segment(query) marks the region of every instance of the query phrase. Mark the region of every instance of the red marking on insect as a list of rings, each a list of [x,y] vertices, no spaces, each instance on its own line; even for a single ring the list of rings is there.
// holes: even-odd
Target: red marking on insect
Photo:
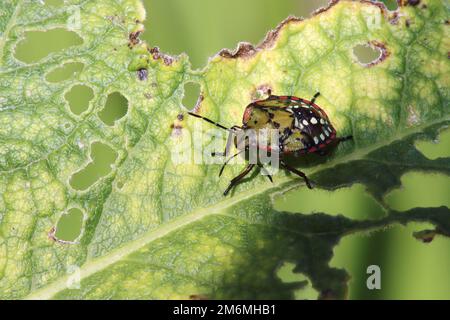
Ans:
[[[260,145],[262,146],[258,146],[258,149],[265,151],[269,151],[270,152],[272,151],[272,147],[269,145]]]
[[[325,144],[321,144],[320,143],[319,148],[323,148],[327,145]]]
[[[243,123],[248,122],[251,116],[252,110],[254,108],[250,107],[247,107],[244,112],[243,119]]]
[[[310,106],[311,106],[316,109],[326,117],[324,118],[328,118],[326,112],[319,106],[313,102],[312,101],[301,98],[299,98],[300,101]]]
[[[312,153],[318,150],[317,147],[312,147],[308,149],[308,153]]]

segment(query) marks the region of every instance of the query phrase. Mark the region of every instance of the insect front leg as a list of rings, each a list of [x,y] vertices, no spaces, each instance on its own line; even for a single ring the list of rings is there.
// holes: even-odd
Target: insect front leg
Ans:
[[[229,155],[231,147],[233,142],[233,138],[235,134],[233,130],[239,128],[238,126],[233,126],[230,131],[228,136],[224,152],[223,153],[213,152],[212,151],[211,156],[225,156]]]
[[[248,164],[247,166],[239,175],[232,179],[228,187],[227,188],[224,192],[224,196],[226,196],[229,192],[235,185],[239,183],[239,181],[243,179],[255,166],[255,164]]]
[[[312,189],[312,187],[308,178],[304,173],[290,166],[283,161],[280,161],[280,166],[285,169],[303,178],[306,184],[309,189]]]
[[[258,165],[262,171],[263,171],[267,174],[265,174],[268,178],[270,181],[271,182],[273,183],[272,175],[269,172],[262,164],[258,164]]]

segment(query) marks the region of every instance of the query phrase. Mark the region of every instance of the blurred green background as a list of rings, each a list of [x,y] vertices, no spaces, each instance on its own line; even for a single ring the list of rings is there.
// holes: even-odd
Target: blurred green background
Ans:
[[[188,53],[194,68],[203,68],[209,58],[223,48],[234,49],[239,41],[247,41],[255,44],[262,40],[266,33],[289,15],[308,17],[312,11],[325,4],[328,0],[245,0],[214,1],[210,0],[144,0],[147,11],[146,31],[142,37],[152,46],[158,46],[163,51],[170,54]],[[412,232],[431,226],[411,224],[406,227],[396,226],[369,234],[345,236],[337,247],[331,265],[346,269],[351,275],[349,299],[450,299],[450,239],[439,237],[429,244],[422,243],[412,238]],[[291,192],[276,200],[276,208],[280,210],[309,212],[322,211],[332,214],[345,214],[355,219],[382,217],[384,211],[364,190],[364,186],[357,185],[350,188],[331,192],[317,190],[313,194],[301,188]],[[403,187],[386,195],[386,202],[396,210],[404,210],[416,206],[450,206],[450,177],[418,173],[409,173],[403,177]],[[54,32],[44,37],[40,34],[31,35],[15,55],[25,61],[32,61],[44,55],[54,47],[76,44],[79,40],[73,34]],[[80,175],[80,180],[73,182],[81,187],[93,182],[89,180],[93,176],[101,177],[105,171],[105,163],[111,164],[116,156],[99,147],[95,152],[94,163],[88,166],[90,174]],[[79,210],[71,210],[60,220],[56,234],[59,238],[72,241],[78,237],[82,223]],[[450,157],[450,130],[442,132],[438,143],[425,141],[417,143],[417,147],[429,158]],[[382,274],[382,289],[370,291],[366,287],[366,268],[373,264],[380,265]],[[126,109],[126,104],[120,96],[108,98],[109,106],[104,109],[105,118],[114,119]],[[305,279],[300,275],[292,273],[292,264],[284,263],[276,274],[284,281],[296,281]],[[67,97],[72,106],[86,105],[92,97],[90,92],[80,91]],[[51,75],[50,81],[57,81],[81,70],[81,66],[72,65]],[[197,98],[198,88],[189,86],[184,102],[188,106],[193,106]],[[310,288],[296,292],[297,299],[316,298],[318,294]],[[61,0],[48,0],[46,5],[62,5]],[[394,0],[387,1],[389,9],[394,9],[396,5]],[[362,50],[362,56],[373,54]]]

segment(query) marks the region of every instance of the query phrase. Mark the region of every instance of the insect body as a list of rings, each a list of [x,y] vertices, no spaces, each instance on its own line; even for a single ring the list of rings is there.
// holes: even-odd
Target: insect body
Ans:
[[[310,153],[317,153],[324,156],[330,148],[335,146],[341,142],[352,138],[353,136],[337,137],[336,132],[324,110],[314,103],[320,93],[316,93],[311,100],[307,100],[292,96],[276,96],[269,93],[269,97],[263,100],[259,100],[249,104],[244,111],[242,126],[235,126],[228,128],[211,120],[194,113],[189,114],[202,119],[230,132],[224,153],[212,155],[228,156],[233,141],[239,151],[226,160],[219,174],[221,175],[226,164],[233,158],[244,151],[248,151],[252,144],[252,140],[239,141],[239,137],[251,130],[257,132],[263,130],[278,130],[277,140],[274,147],[273,140],[263,143],[255,142],[257,149],[278,153],[280,161],[279,166],[303,178],[308,188],[312,188],[308,178],[304,173],[288,165],[283,158],[288,155],[299,156]],[[257,165],[263,169],[261,163],[249,163],[246,167],[238,176],[231,180],[230,184],[223,194],[225,195]],[[268,178],[272,181],[272,177],[268,174]]]

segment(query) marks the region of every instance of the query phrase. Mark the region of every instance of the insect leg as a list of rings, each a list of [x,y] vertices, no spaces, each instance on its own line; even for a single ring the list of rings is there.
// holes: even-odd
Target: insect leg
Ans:
[[[350,140],[354,139],[353,138],[353,136],[351,135],[343,137],[338,137],[337,140],[336,147],[339,143],[344,142]]]
[[[309,180],[306,175],[302,172],[286,164],[285,162],[281,161],[280,162],[280,166],[285,169],[303,178],[306,184],[309,189],[312,189],[312,187],[309,181]]]
[[[320,95],[320,92],[319,92],[315,93],[315,94],[311,100],[311,103],[315,103],[316,98]]]
[[[345,141],[352,140],[353,138],[353,136],[351,135],[347,136],[338,138],[339,140],[339,142],[343,142]]]
[[[263,171],[267,174],[265,174],[272,183],[273,183],[272,175],[268,172],[268,171],[262,164],[258,164],[258,165],[262,171]]]
[[[232,179],[229,185],[225,191],[224,192],[224,196],[226,196],[233,187],[242,179],[254,168],[255,164],[248,164],[247,166],[239,175]]]
[[[226,160],[221,168],[220,172],[219,173],[219,177],[221,176],[225,167],[229,162],[230,161],[235,157],[243,152],[245,150],[242,150],[237,153],[233,155]]]
[[[213,152],[212,151],[211,156],[225,156],[229,155],[233,140],[233,136],[236,134],[232,131],[230,131],[228,136],[225,149],[223,153]],[[241,128],[237,126],[233,126],[231,129],[231,130],[235,129],[239,129]]]

